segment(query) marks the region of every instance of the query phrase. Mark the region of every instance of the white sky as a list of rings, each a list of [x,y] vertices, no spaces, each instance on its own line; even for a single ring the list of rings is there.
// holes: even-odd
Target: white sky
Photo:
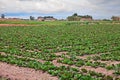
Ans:
[[[21,15],[25,13],[26,14],[36,13],[37,14],[47,14],[47,15],[51,14],[60,15],[60,14],[64,16],[64,15],[71,14],[71,15],[75,12],[77,12],[79,14],[85,14],[85,15],[89,14],[99,18],[100,17],[111,17],[113,15],[118,15],[119,17],[120,13],[120,0],[0,0],[0,14],[5,13],[9,14],[10,13],[16,14],[21,13],[22,13]]]

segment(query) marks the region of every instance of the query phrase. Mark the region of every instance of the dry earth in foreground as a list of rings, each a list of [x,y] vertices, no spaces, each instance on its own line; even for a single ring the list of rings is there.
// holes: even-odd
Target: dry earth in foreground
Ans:
[[[44,71],[38,70],[36,71],[33,69],[28,68],[20,67],[13,65],[2,62],[0,62],[0,76],[1,76],[10,80],[58,80],[58,78],[56,77],[54,77],[48,74],[43,72]]]
[[[56,60],[61,60],[64,58],[58,58],[52,61],[52,63],[56,66],[58,67],[63,66],[68,66],[79,69],[81,72],[82,67],[83,69],[87,69],[89,71],[94,71],[98,73],[103,73],[101,74],[113,76],[115,77],[115,75],[113,75],[114,71],[115,70],[108,70],[104,68],[100,67],[96,68],[90,66],[86,66],[78,67],[74,65],[71,66],[71,65],[64,64],[56,62],[58,61]],[[26,72],[30,74],[32,75],[31,76],[35,77],[33,76],[36,75],[34,76],[38,75],[38,76],[38,78],[37,78],[33,80],[57,80],[59,79],[50,79],[52,78],[49,79],[49,78],[49,76],[45,76],[46,75],[50,75],[46,73],[45,72],[44,75],[42,75],[41,74],[44,74],[43,73],[41,70],[38,74],[37,72],[39,72],[34,70],[34,69],[32,69],[34,72],[32,74],[30,73],[32,72]],[[120,62],[114,61],[113,62],[109,61],[101,61],[107,64],[108,65],[113,65],[109,63],[118,64],[120,63]],[[69,57],[66,53],[68,52],[59,52],[54,54],[56,54],[56,56],[59,56],[63,54],[67,56],[65,57]],[[29,58],[29,59],[38,61],[42,63],[46,62],[45,61],[40,59]],[[31,69],[27,68],[23,68],[22,66],[22,68],[20,67],[19,69],[19,66],[16,71],[17,74],[17,70],[19,71],[20,68],[22,70],[20,71],[24,70],[24,69],[29,71],[30,69],[31,71]],[[85,59],[89,56],[87,55],[83,56],[77,56],[78,58],[81,57],[83,59]],[[24,58],[22,56],[15,55],[13,56],[20,58]],[[6,53],[2,52],[0,52],[1,55],[6,55]],[[48,77],[48,78],[43,79],[45,78],[41,77],[40,76],[39,78],[40,74],[42,76]],[[11,76],[12,76],[10,72],[10,75],[8,74],[11,80]],[[25,73],[21,73],[19,74],[26,75],[26,73]],[[20,77],[17,78],[16,76],[17,80],[25,80],[23,79],[17,79]],[[10,65],[9,63],[9,66],[13,66],[14,65]],[[28,80],[32,80],[32,79],[26,79]],[[7,68],[3,68],[1,69],[6,69]],[[5,76],[3,75],[2,75],[3,78]],[[13,68],[13,70],[15,69],[17,68]],[[14,66],[14,67],[18,67],[17,66]],[[119,77],[120,79],[120,76],[116,76]],[[4,66],[6,66],[5,63]],[[2,72],[1,70],[0,68],[1,73]],[[92,56],[94,55],[89,55]],[[1,63],[3,64],[2,61]],[[1,64],[0,67],[1,68]],[[13,78],[12,80],[14,80]],[[1,77],[1,74],[0,75]]]

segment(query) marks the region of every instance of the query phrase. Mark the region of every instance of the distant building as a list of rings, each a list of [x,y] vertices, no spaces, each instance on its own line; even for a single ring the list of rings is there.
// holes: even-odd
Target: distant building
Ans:
[[[45,21],[56,21],[58,19],[52,18],[45,18],[44,22]]]
[[[114,21],[120,21],[120,16],[113,16],[111,19]]]
[[[91,21],[93,19],[91,18],[81,18],[80,21]]]
[[[6,20],[15,21],[19,21],[23,19],[18,18],[7,18]]]
[[[22,20],[19,18],[7,18],[10,20]]]
[[[40,21],[56,21],[58,19],[55,19],[55,18],[51,16],[47,16],[43,17],[39,16],[37,20]]]
[[[44,17],[39,16],[37,20],[40,21],[44,21]]]
[[[76,13],[71,16],[68,16],[67,19],[69,21],[89,21],[93,20],[92,17],[93,16],[87,15],[83,15],[85,16],[77,15]]]

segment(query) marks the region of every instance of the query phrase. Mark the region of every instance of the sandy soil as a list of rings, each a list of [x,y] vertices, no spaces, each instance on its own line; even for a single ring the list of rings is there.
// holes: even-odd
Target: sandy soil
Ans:
[[[54,77],[46,73],[44,73],[44,72],[40,70],[36,71],[33,69],[28,68],[20,67],[13,65],[8,64],[6,63],[0,62],[0,76],[4,77],[11,80],[58,80],[58,78],[56,77]]]
[[[57,56],[66,55],[68,53],[64,51],[65,52],[61,52],[53,53]]]

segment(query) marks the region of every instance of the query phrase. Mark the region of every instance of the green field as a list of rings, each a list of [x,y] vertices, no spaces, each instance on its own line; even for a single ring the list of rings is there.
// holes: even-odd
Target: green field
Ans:
[[[15,64],[18,65],[16,66],[33,68],[37,70],[42,70],[54,76],[58,76],[60,80],[120,80],[120,24],[112,24],[112,22],[101,22],[102,23],[97,22],[93,22],[93,24],[89,22],[63,22],[56,21],[58,22],[38,22],[28,23],[22,22],[25,24],[36,24],[39,26],[11,27],[0,27],[0,51],[1,53],[5,52],[5,55],[0,54],[0,61],[9,63],[10,64]],[[102,68],[108,71],[108,72],[112,70],[112,75],[109,75],[92,70],[93,69],[97,69],[98,68]],[[55,59],[59,63],[64,64],[66,65],[61,66],[57,66],[53,63]],[[90,70],[85,67],[89,67],[93,68]],[[42,60],[46,62],[43,63],[38,60]],[[114,62],[118,62],[115,65]],[[86,56],[88,55],[93,55],[91,56]]]

